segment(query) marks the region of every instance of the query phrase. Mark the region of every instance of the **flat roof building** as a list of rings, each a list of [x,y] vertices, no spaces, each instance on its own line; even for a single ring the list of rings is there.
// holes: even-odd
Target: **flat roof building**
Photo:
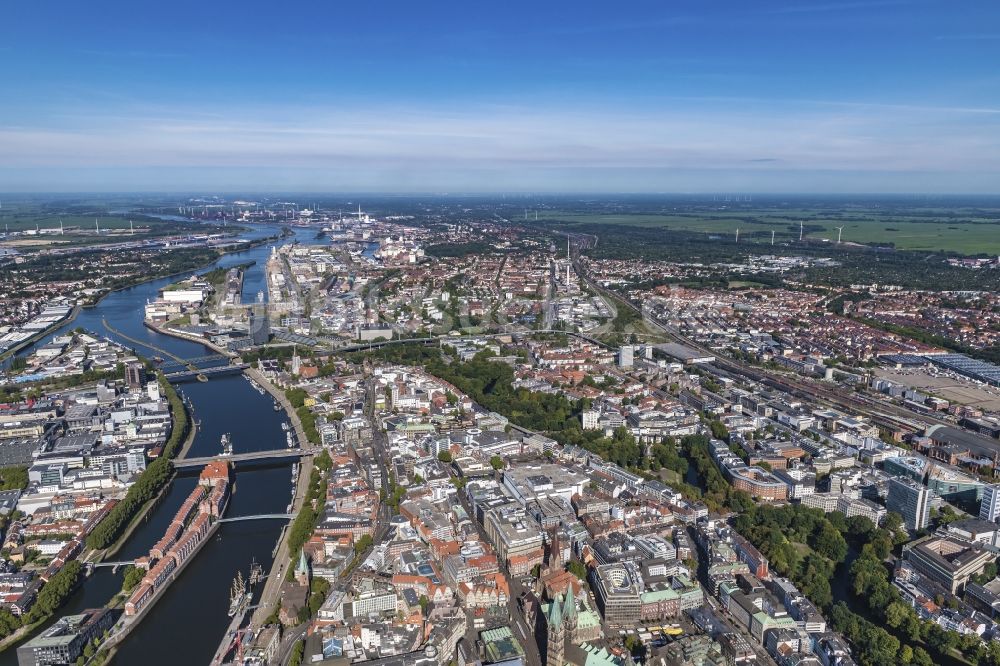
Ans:
[[[635,625],[640,619],[642,583],[637,569],[626,563],[599,566],[593,570],[594,590],[598,605],[607,624],[615,626]]]
[[[93,639],[99,636],[114,624],[120,612],[112,609],[89,609],[79,614],[62,617],[54,624],[39,635],[18,648],[17,655],[19,666],[49,666],[74,663],[82,654],[85,646]]]
[[[930,536],[904,546],[904,558],[921,574],[942,585],[953,594],[963,591],[970,577],[982,572],[986,565],[995,559],[996,555],[979,543],[972,543],[952,537]]]

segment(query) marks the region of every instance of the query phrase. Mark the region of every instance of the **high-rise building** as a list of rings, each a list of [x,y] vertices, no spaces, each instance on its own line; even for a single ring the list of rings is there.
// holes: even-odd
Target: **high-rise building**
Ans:
[[[997,522],[1000,517],[1000,485],[986,485],[983,490],[983,494],[979,517],[980,519],[992,522]]]
[[[619,366],[623,368],[629,368],[633,366],[634,362],[634,347],[630,345],[622,345],[619,350]]]
[[[255,308],[250,312],[249,327],[249,335],[253,345],[263,345],[267,343],[270,337],[269,322],[267,314],[262,308]]]
[[[920,530],[927,526],[929,520],[930,498],[930,492],[928,488],[911,479],[904,477],[890,478],[886,508],[901,515],[907,528],[911,530]]]
[[[582,411],[581,416],[582,430],[593,430],[599,427],[598,421],[601,415],[601,411],[590,409]]]
[[[127,364],[126,369],[126,381],[130,391],[141,391],[145,384],[145,369],[142,363],[134,361]]]

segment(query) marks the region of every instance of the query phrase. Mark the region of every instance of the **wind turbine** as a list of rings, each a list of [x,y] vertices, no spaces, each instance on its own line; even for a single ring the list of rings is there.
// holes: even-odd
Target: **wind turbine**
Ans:
[[[801,242],[803,239],[804,223],[800,219],[800,234],[799,241]]]
[[[735,242],[738,243],[739,239],[739,228],[737,228],[736,231],[735,238]]]
[[[134,235],[134,229],[133,222],[130,218],[130,234],[133,235]]]
[[[772,230],[772,234],[771,243],[772,247],[774,245],[775,237],[775,230]]]
[[[842,231],[844,227],[840,226],[841,227],[835,227],[838,231],[838,238],[837,243],[840,244],[841,242]]]

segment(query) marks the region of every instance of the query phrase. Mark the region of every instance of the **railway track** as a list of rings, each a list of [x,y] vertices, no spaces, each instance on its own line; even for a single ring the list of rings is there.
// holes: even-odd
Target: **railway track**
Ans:
[[[580,261],[579,248],[573,244],[572,249],[574,269],[583,281],[592,289],[610,298],[639,315],[645,321],[674,341],[716,358],[715,366],[723,371],[746,378],[798,397],[828,404],[843,410],[861,412],[870,416],[876,424],[895,429],[900,428],[910,432],[917,432],[934,425],[955,425],[947,421],[928,415],[919,414],[894,405],[850,394],[842,389],[790,378],[727,359],[719,357],[716,352],[688,338],[675,329],[646,314],[632,302],[598,284],[587,274]]]

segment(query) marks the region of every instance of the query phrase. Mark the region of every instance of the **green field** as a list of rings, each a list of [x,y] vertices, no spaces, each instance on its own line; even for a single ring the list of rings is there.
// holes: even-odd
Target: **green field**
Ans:
[[[622,225],[732,235],[739,229],[741,241],[770,244],[772,229],[775,233],[775,242],[798,241],[800,220],[804,225],[804,236],[807,240],[837,242],[837,227],[843,227],[842,242],[872,245],[894,245],[897,249],[912,250],[948,251],[963,254],[1000,253],[1000,210],[994,216],[979,210],[963,215],[962,211],[928,210],[913,211],[913,215],[854,213],[833,214],[829,211],[763,209],[737,212],[713,211],[674,214],[642,213],[602,214],[559,211],[545,212],[545,219],[580,224]]]
[[[64,231],[68,234],[77,230],[89,233],[95,231],[95,219],[101,230],[122,229],[129,229],[129,218],[99,214],[86,216],[69,214],[65,215],[36,212],[37,213],[17,213],[0,215],[0,231],[8,230],[12,232],[30,231],[38,228],[41,232],[58,230],[61,220]],[[140,215],[135,215],[132,219],[135,226],[147,227],[159,225],[159,222],[147,219]]]
[[[61,222],[67,235],[74,229],[88,234],[95,230],[95,219],[102,230],[129,229],[131,219],[137,227],[150,227],[171,226],[175,224],[137,213],[123,213],[129,206],[113,201],[95,201],[76,199],[56,200],[50,201],[37,199],[4,199],[0,208],[0,231],[20,232],[38,230],[42,232],[58,230]]]
[[[4,200],[0,213],[0,235],[10,233],[3,241],[4,245],[22,252],[56,247],[89,246],[187,233],[193,228],[191,223],[167,221],[137,213],[120,212],[127,208],[104,203],[74,201],[60,202],[18,201]],[[199,231],[213,231],[218,227],[198,226]],[[100,235],[96,233],[99,225]],[[134,232],[130,234],[130,225]]]

